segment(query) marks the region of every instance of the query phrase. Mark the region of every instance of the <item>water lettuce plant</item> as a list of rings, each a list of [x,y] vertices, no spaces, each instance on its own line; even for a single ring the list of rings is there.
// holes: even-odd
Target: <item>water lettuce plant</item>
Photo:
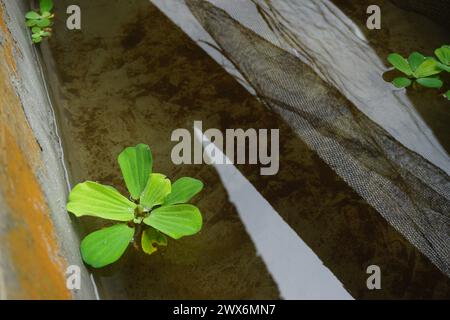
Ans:
[[[394,68],[404,74],[404,76],[397,77],[392,82],[393,85],[398,88],[405,88],[416,84],[428,88],[441,89],[444,84],[439,75],[442,71],[450,72],[450,45],[444,45],[435,50],[435,57],[427,57],[418,52],[414,52],[409,55],[408,59],[406,59],[397,53],[393,53],[388,56],[388,60]],[[450,89],[443,95],[450,100]]]
[[[448,45],[443,45],[443,46],[435,50],[435,54],[438,59],[439,59],[438,63],[438,67],[443,70],[450,73],[450,46]],[[448,90],[444,95],[449,101],[450,99],[450,90]]]
[[[32,34],[32,41],[35,43],[39,43],[45,38],[51,36],[52,29],[51,28],[53,16],[55,15],[50,12],[53,8],[53,0],[40,0],[40,6],[39,11],[34,11],[34,10],[27,12],[25,16],[26,20],[26,25],[31,28]]]
[[[38,27],[34,27],[30,30],[32,30],[32,41],[35,43],[39,43],[41,42],[43,38],[52,36],[51,35],[51,32],[46,28],[47,29],[42,29]]]
[[[388,56],[388,60],[394,67],[405,75],[405,76],[395,78],[392,82],[397,88],[402,88],[410,86],[414,81],[420,85],[430,88],[442,88],[443,82],[437,77],[433,77],[441,72],[443,70],[439,68],[436,60],[432,58],[427,58],[418,52],[414,52],[406,59],[397,53],[393,53]]]
[[[439,59],[438,63],[438,67],[443,70],[450,72],[450,46],[448,45],[443,45],[443,46],[435,50],[435,54],[438,59]]]
[[[445,94],[444,92],[444,96],[449,100],[450,100],[450,90],[448,90]]]
[[[130,198],[125,197],[112,187],[91,181],[87,181],[76,185],[70,193],[67,210],[78,217],[89,216],[115,221],[119,223],[94,232],[86,236],[82,241],[80,247],[83,260],[89,265],[95,268],[101,268],[118,260],[124,253],[131,242],[139,242],[144,253],[150,254],[154,253],[158,247],[167,245],[166,235],[174,239],[196,234],[202,228],[202,215],[196,206],[186,203],[203,189],[203,183],[195,178],[183,177],[172,183],[165,175],[152,172],[153,160],[149,146],[140,143],[136,146],[124,149],[117,158],[127,188],[130,194]]]

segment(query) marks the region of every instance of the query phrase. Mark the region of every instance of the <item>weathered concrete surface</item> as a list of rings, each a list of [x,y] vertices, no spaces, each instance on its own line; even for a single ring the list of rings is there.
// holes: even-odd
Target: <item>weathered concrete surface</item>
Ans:
[[[62,154],[54,120],[53,113],[44,82],[42,78],[35,48],[30,43],[30,36],[22,21],[27,8],[27,1],[0,0],[0,299],[66,299],[77,298],[86,299],[95,298],[94,286],[81,261],[78,248],[79,242],[65,208],[68,186],[62,159]],[[65,272],[68,265],[77,265],[82,268],[81,290],[67,290]]]

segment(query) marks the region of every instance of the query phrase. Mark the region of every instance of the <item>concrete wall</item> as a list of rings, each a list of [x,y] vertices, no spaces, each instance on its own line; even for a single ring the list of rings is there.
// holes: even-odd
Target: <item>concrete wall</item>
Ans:
[[[74,224],[65,209],[66,198],[69,189],[62,157],[62,151],[50,101],[42,74],[36,46],[31,44],[29,32],[24,24],[24,15],[28,8],[28,1],[0,0],[0,299],[95,299],[95,289],[88,272],[84,267],[79,254],[79,240],[74,229]],[[81,267],[81,290],[67,290],[65,272],[68,265],[77,265]]]

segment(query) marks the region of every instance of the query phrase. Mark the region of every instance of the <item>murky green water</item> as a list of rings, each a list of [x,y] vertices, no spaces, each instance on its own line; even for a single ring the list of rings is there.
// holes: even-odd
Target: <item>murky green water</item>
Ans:
[[[168,248],[151,256],[147,256],[131,247],[119,262],[101,270],[94,270],[102,298],[173,299],[267,299],[280,297],[279,284],[271,271],[270,262],[263,259],[250,226],[244,224],[237,205],[230,200],[226,185],[214,166],[200,165],[174,165],[170,159],[171,150],[175,143],[169,141],[172,131],[177,128],[186,128],[191,131],[194,120],[202,120],[204,128],[280,128],[280,172],[274,176],[259,176],[259,166],[239,165],[238,170],[307,245],[354,298],[450,298],[450,281],[375,210],[351,188],[296,134],[288,123],[254,97],[156,7],[147,0],[113,1],[62,0],[58,5],[56,31],[51,41],[51,53],[55,61],[59,83],[53,83],[53,90],[69,168],[73,184],[89,179],[112,185],[125,192],[116,157],[124,147],[141,143],[149,144],[153,153],[155,171],[165,173],[173,180],[183,176],[193,176],[205,182],[205,190],[194,200],[204,215],[204,227],[199,235],[169,242]],[[418,110],[444,147],[449,148],[448,132],[449,108],[439,101],[425,107],[425,102],[412,97]],[[83,10],[82,32],[57,32],[64,29],[65,6],[78,3]],[[383,271],[382,290],[368,290],[366,286],[366,267],[372,264],[379,265]],[[393,35],[382,32],[379,39],[369,39],[380,56],[394,49],[389,40]],[[346,5],[343,1],[335,1],[343,11],[356,20],[358,7]],[[102,223],[93,219],[80,219],[85,232],[97,229]],[[295,280],[303,270],[289,267],[285,277]],[[296,293],[306,292],[309,288],[294,288]],[[288,252],[292,248],[279,246],[278,250]],[[412,45],[405,43],[403,49],[409,51]],[[257,203],[258,198],[246,200]]]

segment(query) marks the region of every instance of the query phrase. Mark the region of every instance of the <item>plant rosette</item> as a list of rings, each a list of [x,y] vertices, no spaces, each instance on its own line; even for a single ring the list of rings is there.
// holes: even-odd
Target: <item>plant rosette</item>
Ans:
[[[53,0],[40,0],[40,7],[39,12],[35,11],[30,11],[25,14],[26,22],[27,27],[31,28],[32,32],[32,39],[34,43],[40,43],[44,37],[51,37],[51,30],[52,20],[55,16],[50,12],[53,8]]]
[[[439,59],[438,64],[438,68],[450,73],[450,46],[448,45],[443,45],[443,46],[435,50],[435,54],[438,59]]]
[[[52,36],[51,35],[51,29],[48,28],[42,29],[39,27],[33,27],[32,30],[32,41],[35,43],[39,43],[41,42],[43,38]]]
[[[158,173],[152,173],[153,160],[150,148],[144,144],[139,144],[134,147],[129,147],[122,151],[118,157],[119,165],[127,188],[130,194],[129,200],[113,187],[89,181],[78,184],[70,192],[67,210],[78,217],[89,216],[120,222],[114,225],[94,232],[86,236],[82,241],[80,247],[82,258],[89,265],[95,268],[101,268],[118,260],[124,253],[131,242],[136,238],[140,241],[143,252],[150,254],[154,253],[158,247],[167,245],[167,236],[176,239],[198,233],[202,227],[202,215],[196,206],[186,203],[203,189],[203,183],[195,178],[183,177],[172,183],[165,175]]]
[[[438,59],[439,59],[438,63],[438,67],[443,70],[449,73],[450,73],[450,45],[443,45],[443,46],[435,50],[435,54]],[[449,100],[450,100],[450,90],[448,90],[448,91],[444,93],[444,97]]]
[[[444,71],[438,66],[438,62],[433,58],[425,56],[417,52],[413,52],[407,59],[396,53],[393,53],[388,56],[388,60],[398,71],[402,72],[405,76],[395,78],[392,82],[393,85],[398,88],[405,88],[410,86],[411,84],[416,83],[424,87],[440,89],[443,85],[443,81],[439,78],[438,74]]]
[[[450,90],[448,90],[445,94],[444,92],[444,97],[449,100],[450,100]]]

